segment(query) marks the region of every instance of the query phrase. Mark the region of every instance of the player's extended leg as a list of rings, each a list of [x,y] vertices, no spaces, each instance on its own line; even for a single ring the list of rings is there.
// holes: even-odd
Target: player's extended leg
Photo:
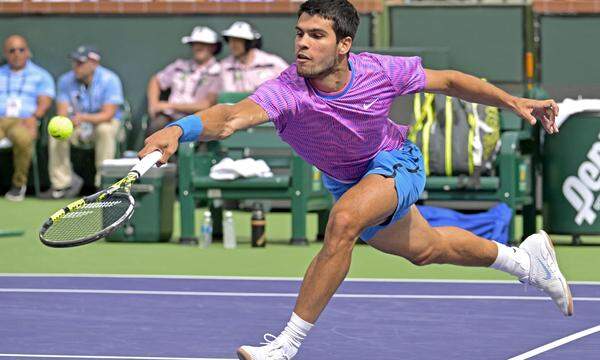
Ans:
[[[477,236],[470,232],[457,227],[431,227],[427,221],[422,217],[416,206],[413,205],[407,215],[387,228],[380,230],[374,238],[368,241],[370,245],[384,252],[404,257],[416,265],[425,265],[434,263],[487,267],[493,264],[498,254],[498,248],[495,243]]]
[[[466,266],[489,266],[516,276],[523,282],[527,282],[539,288],[552,298],[564,315],[573,315],[573,301],[567,282],[558,267],[555,253],[550,239],[546,233],[542,231],[527,238],[519,248],[511,248],[485,239],[457,227],[431,227],[418,210],[414,204],[407,215],[399,221],[384,229],[379,231],[375,237],[369,241],[370,245],[384,252],[404,257],[416,265],[439,264],[450,264]]]
[[[312,261],[307,270],[302,284],[291,321],[281,335],[273,341],[266,347],[254,347],[244,346],[238,349],[238,356],[242,359],[248,360],[263,359],[289,359],[294,356],[303,338],[312,325],[317,319],[347,274],[350,266],[352,250],[356,239],[366,227],[382,223],[393,214],[398,202],[395,187],[394,179],[378,175],[368,175],[345,193],[335,204],[330,215],[326,230],[324,243],[322,248]]]

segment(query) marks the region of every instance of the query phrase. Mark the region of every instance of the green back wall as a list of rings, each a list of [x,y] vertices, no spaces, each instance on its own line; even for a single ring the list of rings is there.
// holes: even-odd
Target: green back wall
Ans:
[[[449,47],[449,67],[467,72],[477,76],[484,77],[493,82],[519,82],[523,80],[524,32],[523,27],[524,7],[518,6],[490,7],[427,7],[405,6],[390,8],[391,35],[391,46],[430,47]]]
[[[541,16],[540,20],[541,54],[541,78],[543,87],[548,90],[551,95],[558,98],[582,96],[598,98],[600,91],[600,46],[597,45],[600,38],[600,17],[584,16]]]
[[[145,112],[145,92],[148,79],[157,71],[178,57],[188,57],[188,47],[180,43],[181,37],[190,33],[192,28],[197,25],[207,25],[219,32],[228,27],[233,21],[244,20],[253,23],[263,35],[263,49],[278,54],[290,62],[294,59],[293,49],[295,14],[286,15],[252,16],[215,15],[182,16],[0,16],[0,36],[3,40],[7,35],[15,33],[24,35],[29,41],[34,57],[34,61],[48,70],[56,77],[71,69],[66,55],[78,45],[83,43],[96,45],[103,55],[102,65],[112,69],[119,74],[124,86],[125,95],[132,105],[134,115],[138,117]],[[355,44],[359,46],[371,46],[371,20],[369,16],[361,16],[361,23]],[[228,53],[226,45],[220,57]]]

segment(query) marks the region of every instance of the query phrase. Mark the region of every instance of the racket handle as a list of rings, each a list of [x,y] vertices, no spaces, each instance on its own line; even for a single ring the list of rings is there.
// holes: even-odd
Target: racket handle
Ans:
[[[134,172],[138,174],[141,178],[148,170],[158,162],[162,156],[162,151],[157,150],[143,157],[138,164],[133,167],[130,172]]]

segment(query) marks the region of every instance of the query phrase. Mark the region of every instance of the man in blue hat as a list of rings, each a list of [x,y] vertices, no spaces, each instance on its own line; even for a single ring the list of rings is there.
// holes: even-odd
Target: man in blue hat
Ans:
[[[86,142],[95,142],[95,159],[96,171],[95,186],[100,186],[100,166],[105,159],[111,159],[115,157],[117,135],[120,127],[121,112],[120,108],[124,102],[123,91],[121,81],[118,75],[112,71],[100,65],[101,55],[94,47],[82,45],[69,55],[72,62],[72,70],[62,75],[58,80],[57,115],[66,116],[72,120],[75,127],[74,135],[70,139],[71,143]],[[54,198],[75,197],[79,192],[83,184],[82,179],[73,172],[70,157],[70,142],[49,138],[49,171],[51,187],[48,191],[42,194],[42,198]]]

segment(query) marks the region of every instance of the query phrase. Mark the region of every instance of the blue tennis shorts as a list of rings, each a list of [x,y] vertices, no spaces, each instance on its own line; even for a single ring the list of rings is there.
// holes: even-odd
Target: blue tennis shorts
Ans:
[[[367,172],[362,177],[372,174],[379,174],[386,177],[394,178],[398,202],[396,210],[391,217],[382,224],[366,228],[361,234],[360,238],[364,241],[367,241],[374,237],[377,232],[396,222],[407,214],[411,206],[416,203],[425,186],[426,179],[422,155],[418,147],[411,142],[406,140],[401,149],[387,151],[383,151],[377,154],[369,163]],[[336,201],[349,189],[361,180],[349,183],[341,182],[325,174],[322,176],[324,185],[334,197]]]

